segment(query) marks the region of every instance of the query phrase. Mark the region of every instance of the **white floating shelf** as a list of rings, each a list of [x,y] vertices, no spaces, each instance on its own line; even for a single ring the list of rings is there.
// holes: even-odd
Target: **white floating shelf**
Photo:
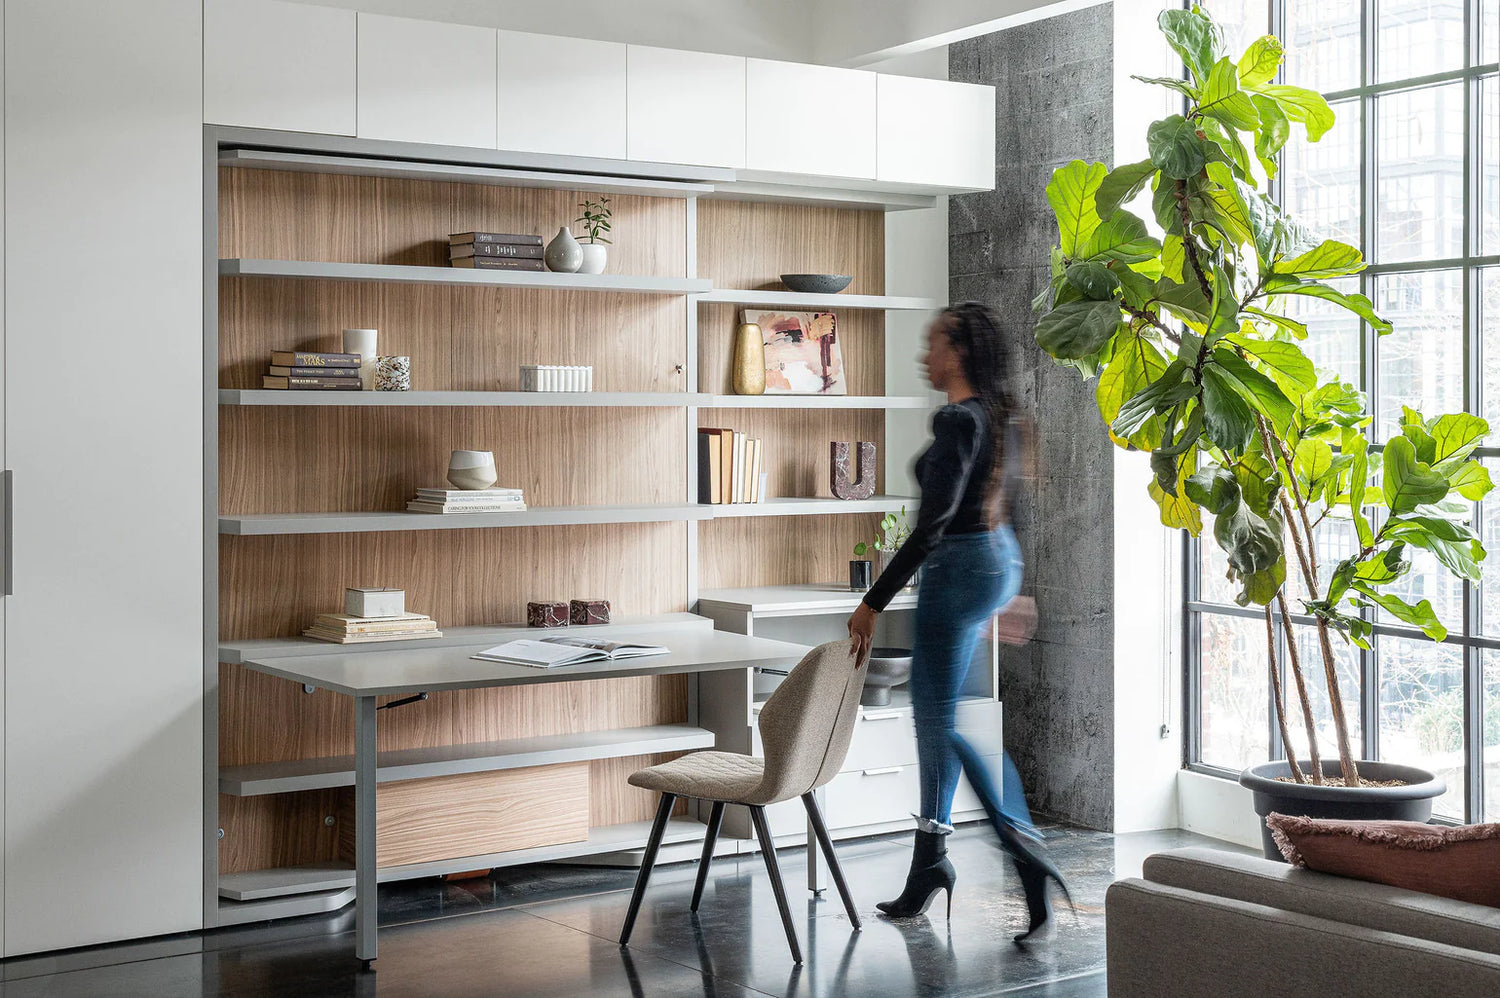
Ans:
[[[542,272],[482,270],[445,267],[231,258],[218,261],[220,276],[286,278],[370,282],[484,286],[541,289],[679,295],[709,291],[711,281],[700,279],[603,274],[589,275]]]
[[[830,498],[776,498],[757,503],[725,504],[666,504],[533,507],[523,512],[440,514],[394,511],[247,514],[219,517],[219,533],[229,535],[280,535],[595,524],[703,521],[723,517],[829,515],[896,511],[903,507],[916,508],[916,498],[879,496],[869,499],[848,501]]]
[[[509,391],[416,391],[394,392],[364,391],[325,391],[220,389],[219,404],[229,406],[322,406],[429,407],[645,407],[677,408],[700,404],[700,396],[694,393],[648,392],[531,392]]]
[[[826,311],[844,309],[932,311],[943,306],[937,299],[915,297],[853,294],[817,294],[799,293],[786,290],[752,290],[714,289],[698,294],[697,301],[701,304],[725,303],[752,306],[804,309]]]
[[[729,395],[705,395],[697,405],[708,408],[862,409],[930,409],[936,404],[925,396],[861,396],[855,395],[833,396],[816,396],[765,394],[756,396],[727,394]]]
[[[683,752],[714,747],[714,732],[690,725],[656,725],[640,727],[383,752],[378,756],[377,783],[671,752]],[[352,755],[220,768],[219,792],[236,796],[252,796],[354,786],[354,760]]]

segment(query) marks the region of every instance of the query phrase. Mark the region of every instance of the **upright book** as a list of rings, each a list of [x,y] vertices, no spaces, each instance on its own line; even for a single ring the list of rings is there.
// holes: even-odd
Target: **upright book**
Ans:
[[[718,504],[722,502],[721,490],[720,447],[719,438],[723,431],[717,428],[699,428],[698,433],[698,502],[704,504]]]

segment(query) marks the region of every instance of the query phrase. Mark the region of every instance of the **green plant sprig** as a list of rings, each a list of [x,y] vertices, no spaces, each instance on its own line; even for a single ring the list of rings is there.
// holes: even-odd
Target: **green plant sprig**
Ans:
[[[584,225],[585,239],[590,243],[599,243],[608,244],[612,241],[603,235],[611,230],[612,211],[609,206],[610,202],[608,197],[602,196],[597,200],[587,199],[579,204],[581,215],[573,221]]]

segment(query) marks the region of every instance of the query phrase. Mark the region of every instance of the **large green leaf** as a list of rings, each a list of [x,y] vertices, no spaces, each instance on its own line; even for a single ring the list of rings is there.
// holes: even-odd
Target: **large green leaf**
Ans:
[[[1209,177],[1213,184],[1205,189],[1202,196],[1211,206],[1214,216],[1238,245],[1244,245],[1253,242],[1253,233],[1250,212],[1240,187],[1241,182],[1234,177],[1228,166],[1222,163],[1211,163],[1206,166]]]
[[[1046,196],[1056,216],[1061,250],[1064,257],[1071,258],[1076,257],[1078,248],[1101,223],[1095,207],[1095,195],[1107,172],[1104,163],[1085,163],[1081,160],[1074,160],[1066,165],[1055,170],[1046,189]]]
[[[1111,301],[1121,285],[1119,277],[1105,265],[1095,262],[1073,263],[1067,267],[1065,274],[1067,282],[1079,290],[1085,299],[1097,301]]]
[[[1147,77],[1133,74],[1131,78],[1146,83],[1166,87],[1182,94],[1195,102],[1199,96],[1199,90],[1188,81],[1176,78]]]
[[[1185,264],[1185,248],[1181,235],[1169,235],[1164,238],[1160,259],[1163,270],[1163,275],[1166,279],[1179,284],[1183,282],[1183,268]]]
[[[1186,377],[1187,367],[1182,361],[1173,361],[1156,380],[1129,398],[1123,403],[1111,425],[1111,432],[1117,437],[1128,438],[1136,434],[1153,417],[1197,395],[1197,387],[1191,379]]]
[[[1356,293],[1342,293],[1333,288],[1315,281],[1305,282],[1291,276],[1280,275],[1270,278],[1266,283],[1266,292],[1271,295],[1298,295],[1315,297],[1335,303],[1359,316],[1372,326],[1379,335],[1388,334],[1392,328],[1391,323],[1376,314],[1372,303],[1364,295]]]
[[[1237,69],[1229,59],[1225,58],[1217,61],[1212,67],[1203,89],[1198,110],[1233,128],[1247,131],[1259,127],[1259,115],[1248,94],[1240,90]]]
[[[1468,461],[1448,476],[1450,488],[1466,499],[1476,501],[1488,494],[1493,487],[1488,469],[1476,461]]]
[[[1373,588],[1356,583],[1354,588],[1369,600],[1400,620],[1420,627],[1429,638],[1440,642],[1447,636],[1447,630],[1438,619],[1429,600],[1424,599],[1413,605],[1392,594],[1379,592]]]
[[[1335,240],[1325,240],[1316,247],[1293,258],[1277,261],[1273,268],[1275,273],[1315,279],[1343,276],[1356,273],[1364,269],[1365,263],[1359,250],[1352,246]]]
[[[1158,25],[1169,44],[1200,83],[1206,80],[1222,49],[1222,36],[1218,27],[1209,17],[1195,10],[1165,9],[1158,16]]]
[[[1184,282],[1178,284],[1164,278],[1157,286],[1155,296],[1158,303],[1178,318],[1197,324],[1201,328],[1209,323],[1213,305],[1205,295],[1190,266],[1184,272]]]
[[[1489,426],[1486,420],[1468,413],[1454,413],[1440,416],[1434,422],[1430,431],[1435,447],[1433,464],[1437,464],[1454,459],[1463,460],[1489,436]]]
[[[1233,280],[1223,268],[1217,264],[1212,267],[1212,296],[1204,338],[1205,344],[1211,348],[1228,336],[1236,332],[1239,327],[1238,301],[1235,295]]]
[[[1242,575],[1250,575],[1270,569],[1282,556],[1281,524],[1279,517],[1261,517],[1244,502],[1238,502],[1215,517],[1214,537],[1226,554],[1230,567]]]
[[[1270,376],[1288,397],[1294,400],[1316,388],[1316,374],[1313,364],[1296,345],[1284,341],[1262,340],[1251,337],[1235,337],[1236,344],[1265,366]]]
[[[1215,368],[1220,371],[1244,400],[1266,416],[1279,434],[1287,434],[1296,413],[1296,407],[1270,378],[1255,369],[1231,349],[1222,347],[1214,350],[1212,357],[1213,365],[1204,369],[1204,374]]]
[[[1133,200],[1156,172],[1156,165],[1148,159],[1136,163],[1124,164],[1116,167],[1108,173],[1098,187],[1095,195],[1096,211],[1101,218],[1109,218],[1120,206]]]
[[[1304,495],[1311,495],[1321,486],[1327,475],[1334,469],[1334,455],[1332,449],[1326,442],[1316,439],[1305,439],[1298,442],[1294,452],[1293,468]]]
[[[1271,323],[1278,328],[1286,332],[1297,339],[1306,339],[1308,332],[1306,324],[1287,316],[1271,312],[1255,307],[1249,307],[1245,311],[1250,314]]]
[[[1246,179],[1250,179],[1250,153],[1236,128],[1228,126],[1213,117],[1205,116],[1197,119],[1199,125],[1211,144],[1206,146],[1206,157],[1209,162],[1222,162],[1233,167],[1235,174]]]
[[[1124,326],[1116,337],[1114,351],[1109,364],[1101,372],[1096,390],[1096,399],[1101,415],[1107,424],[1112,424],[1118,416],[1123,405],[1164,374],[1170,364],[1151,340]],[[1155,448],[1161,441],[1162,427],[1159,420],[1149,418],[1119,440],[1145,450]]]
[[[1362,548],[1371,546],[1374,542],[1373,532],[1364,509],[1368,469],[1367,442],[1363,436],[1353,435],[1344,452],[1352,454],[1353,458],[1350,474],[1349,504],[1358,542]]]
[[[1188,497],[1214,515],[1218,515],[1240,501],[1240,489],[1233,472],[1216,464],[1211,464],[1186,479],[1184,484]]]
[[[1257,131],[1254,145],[1256,154],[1268,178],[1274,178],[1277,172],[1276,156],[1283,147],[1290,136],[1290,123],[1280,105],[1276,101],[1256,93],[1251,99],[1258,111],[1261,124]]]
[[[1154,477],[1148,484],[1148,494],[1159,506],[1161,523],[1169,528],[1186,530],[1193,536],[1198,536],[1203,531],[1200,509],[1186,494],[1185,487],[1181,486],[1193,468],[1193,461],[1190,455],[1181,461],[1179,485],[1175,494],[1167,493]]]
[[[1238,76],[1241,87],[1252,88],[1265,84],[1273,80],[1281,64],[1284,50],[1281,42],[1275,35],[1264,35],[1253,42],[1240,59],[1237,66]]]
[[[1152,123],[1148,129],[1147,139],[1153,165],[1168,177],[1176,179],[1188,179],[1201,173],[1207,161],[1205,140],[1199,137],[1197,126],[1180,115],[1174,115]]]
[[[1241,396],[1237,385],[1218,365],[1206,365],[1202,371],[1203,419],[1206,432],[1211,442],[1228,456],[1242,453],[1249,445],[1255,432],[1254,414],[1249,403]]]
[[[1078,359],[1091,356],[1103,348],[1114,334],[1120,322],[1120,311],[1118,305],[1109,301],[1082,300],[1061,304],[1046,314],[1038,321],[1035,332],[1036,341],[1049,355],[1059,359]]]
[[[1145,222],[1130,212],[1118,209],[1110,217],[1097,227],[1083,245],[1079,255],[1087,259],[1116,260],[1127,263],[1142,262],[1153,258],[1160,252],[1161,244],[1156,238],[1148,234]]]
[[[1296,86],[1269,84],[1260,87],[1260,92],[1277,101],[1287,118],[1304,124],[1309,141],[1316,142],[1334,125],[1335,115],[1325,99],[1317,92]]]
[[[1417,460],[1414,445],[1404,436],[1392,437],[1383,450],[1383,472],[1382,491],[1386,504],[1394,515],[1411,512],[1421,505],[1441,501],[1449,490],[1448,480],[1425,464]]]

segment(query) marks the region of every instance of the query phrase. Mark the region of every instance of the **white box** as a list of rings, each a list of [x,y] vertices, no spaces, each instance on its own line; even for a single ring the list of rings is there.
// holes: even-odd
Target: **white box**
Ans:
[[[397,616],[405,613],[405,592],[402,588],[346,588],[345,612],[349,615],[368,618]]]

